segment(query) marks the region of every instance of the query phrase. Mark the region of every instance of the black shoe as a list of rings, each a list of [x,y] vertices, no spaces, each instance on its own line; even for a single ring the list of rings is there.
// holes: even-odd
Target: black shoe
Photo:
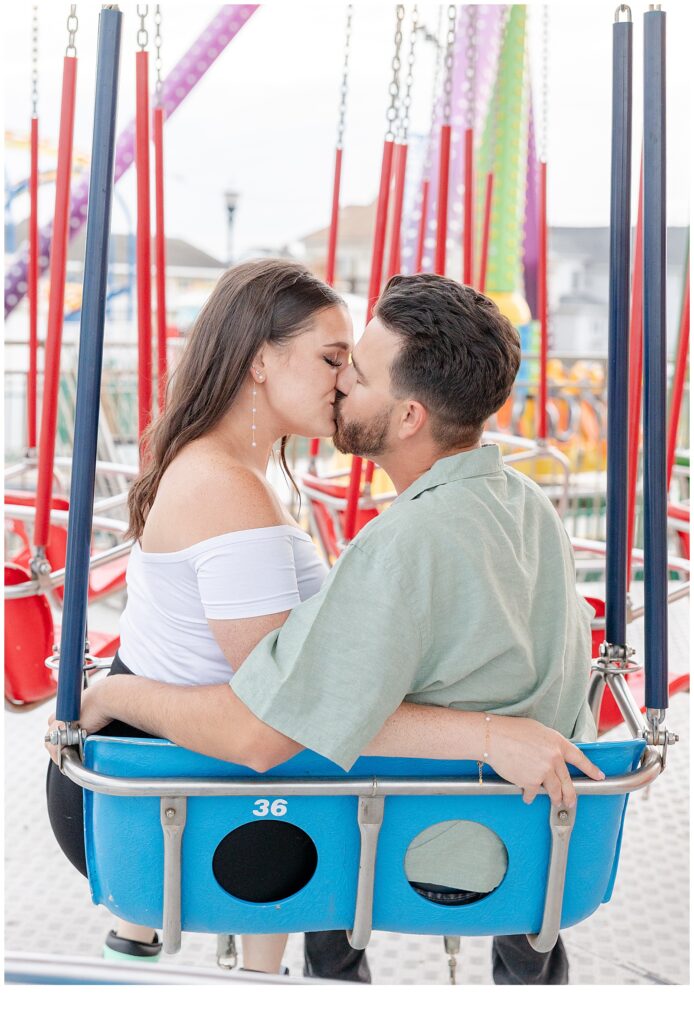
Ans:
[[[250,973],[271,974],[272,972],[261,971],[256,969],[251,969],[243,967],[239,968],[240,972]],[[278,973],[281,976],[288,976],[290,973],[288,967],[282,965]]]
[[[118,936],[115,930],[111,930],[106,937],[103,952],[104,959],[111,960],[121,960],[153,963],[158,961],[162,950],[162,944],[156,931],[154,935],[154,940],[150,943],[125,938]]]

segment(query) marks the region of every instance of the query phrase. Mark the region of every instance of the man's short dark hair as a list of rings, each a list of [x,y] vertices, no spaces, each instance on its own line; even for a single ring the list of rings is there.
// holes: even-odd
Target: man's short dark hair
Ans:
[[[434,441],[443,449],[474,444],[481,436],[486,420],[507,401],[520,365],[520,338],[510,322],[489,298],[472,288],[438,275],[422,273],[410,276],[397,275],[390,279],[373,313],[385,326],[400,336],[401,346],[390,367],[391,390],[398,398],[413,397],[429,410]]]

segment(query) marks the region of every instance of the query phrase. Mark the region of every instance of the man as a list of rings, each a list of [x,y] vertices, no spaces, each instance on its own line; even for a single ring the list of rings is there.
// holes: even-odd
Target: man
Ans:
[[[335,441],[340,450],[376,459],[394,483],[399,498],[351,542],[318,594],[293,610],[285,624],[258,644],[227,686],[174,687],[137,677],[111,676],[85,693],[81,722],[91,732],[115,718],[188,747],[264,770],[308,746],[348,769],[403,700],[533,720],[577,741],[593,739],[596,731],[586,701],[590,656],[590,608],[577,595],[570,541],[550,503],[533,481],[503,465],[497,446],[480,446],[484,424],[509,396],[521,360],[517,333],[489,298],[445,278],[424,274],[391,279],[351,361],[339,375]],[[497,887],[505,871],[505,848],[494,834],[472,842],[463,822],[452,837],[447,829],[408,854],[408,878],[433,901],[468,901]],[[494,979],[499,984],[562,984],[569,978],[561,940],[550,954],[536,954],[522,935],[494,940]],[[491,714],[483,744],[492,766],[505,742],[503,721]],[[562,757],[560,766],[543,784],[555,800],[572,788]],[[602,776],[585,758],[579,765],[596,779]],[[524,798],[532,799],[539,787],[528,787]]]

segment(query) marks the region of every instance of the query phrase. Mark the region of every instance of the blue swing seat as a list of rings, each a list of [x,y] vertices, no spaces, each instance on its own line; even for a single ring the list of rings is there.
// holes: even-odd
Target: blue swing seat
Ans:
[[[477,779],[475,762],[361,757],[348,773],[309,750],[262,775],[240,766],[196,754],[164,741],[100,737],[86,738],[83,766],[100,775],[128,779],[210,779],[277,781],[277,794],[260,805],[255,792],[245,796],[189,796],[181,852],[180,919],[182,931],[218,933],[265,933],[353,928],[360,856],[360,831],[357,820],[358,796],[287,796],[285,804],[274,805],[283,820],[307,832],[318,850],[316,872],[301,890],[279,902],[256,904],[233,897],[217,881],[211,865],[219,842],[237,827],[259,820],[259,812],[271,816],[274,799],[282,799],[282,782],[323,779],[347,782],[359,779]],[[536,933],[542,922],[551,841],[548,797],[540,796],[528,807],[519,795],[472,796],[386,796],[376,858],[372,922],[375,929],[418,934],[463,935]],[[92,899],[123,919],[157,928],[162,927],[164,843],[158,796],[106,795],[84,789],[85,844]],[[496,832],[508,850],[508,870],[497,890],[472,904],[452,907],[433,903],[414,892],[405,875],[404,860],[408,845],[419,832],[435,823],[457,819],[478,822]],[[628,793],[613,795],[580,795],[570,845],[560,926],[577,924],[610,899],[615,879]],[[646,747],[643,740],[583,744],[580,749],[610,777],[634,772]]]

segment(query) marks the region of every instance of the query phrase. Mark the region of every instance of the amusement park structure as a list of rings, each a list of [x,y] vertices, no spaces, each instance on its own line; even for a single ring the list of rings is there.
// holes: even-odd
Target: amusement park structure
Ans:
[[[526,6],[488,4],[445,7],[437,32],[397,6],[367,305],[367,320],[388,276],[426,271],[450,275],[490,296],[518,330],[524,358],[514,393],[486,428],[486,442],[499,444],[505,462],[534,478],[551,499],[573,540],[578,583],[594,607],[591,706],[604,741],[590,748],[607,779],[575,781],[585,814],[524,806],[515,786],[490,776],[481,795],[468,763],[370,763],[366,758],[346,774],[310,752],[264,779],[160,741],[118,741],[81,735],[79,721],[81,688],[91,673],[107,668],[118,647],[118,634],[89,628],[90,608],[123,593],[129,552],[125,507],[139,463],[97,460],[112,186],[135,164],[137,175],[137,294],[138,388],[132,435],[138,443],[167,402],[168,361],[165,277],[165,125],[196,84],[255,14],[256,5],[225,5],[166,77],[157,51],[157,82],[151,95],[148,82],[149,38],[142,14],[137,39],[137,115],[116,139],[115,121],[123,14],[111,4],[101,11],[93,146],[88,172],[72,150],[77,64],[75,11],[64,69],[54,217],[39,227],[36,212],[40,181],[38,116],[31,117],[30,237],[5,273],[5,316],[28,302],[29,320],[25,456],[5,469],[6,709],[27,710],[58,695],[59,743],[64,773],[84,788],[92,892],[95,902],[118,905],[129,919],[163,929],[165,951],[176,952],[185,929],[223,934],[348,928],[354,948],[365,948],[373,928],[448,936],[446,950],[454,958],[456,935],[527,933],[535,950],[550,950],[560,929],[585,918],[611,897],[628,794],[655,781],[676,738],[663,724],[670,696],[689,687],[689,676],[668,671],[667,609],[689,594],[689,460],[686,428],[689,315],[688,256],[667,415],[664,268],[664,11],[647,11],[642,186],[632,253],[629,196],[631,165],[631,12],[622,4],[614,26],[610,332],[607,369],[584,362],[569,367],[552,355],[548,294],[547,189],[553,187],[546,108],[549,23],[544,11],[542,81],[531,82]],[[249,796],[295,801],[337,884],[331,901],[310,898],[228,911],[224,897],[188,874],[188,864],[208,856],[202,803],[242,824]],[[408,816],[435,821],[447,800],[455,802],[455,817],[494,821],[510,853],[535,865],[531,884],[511,874],[487,908],[452,910],[424,906],[395,876],[406,842]],[[296,458],[310,531],[329,563],[395,498],[390,482],[373,463],[339,457],[315,438]],[[87,225],[73,456],[56,455],[67,242]],[[409,91],[419,88],[416,54],[431,36],[437,51],[436,90],[425,153],[408,148]],[[348,8],[326,271],[333,284],[338,247],[353,10]],[[51,285],[45,346],[37,329],[38,280],[48,272]],[[626,625],[645,617],[644,667],[627,644]],[[136,827],[142,839],[126,866],[119,857],[118,835]],[[608,731],[626,720],[632,739],[612,743]],[[340,812],[327,822],[322,807],[331,800]],[[180,863],[185,829],[187,862]]]

